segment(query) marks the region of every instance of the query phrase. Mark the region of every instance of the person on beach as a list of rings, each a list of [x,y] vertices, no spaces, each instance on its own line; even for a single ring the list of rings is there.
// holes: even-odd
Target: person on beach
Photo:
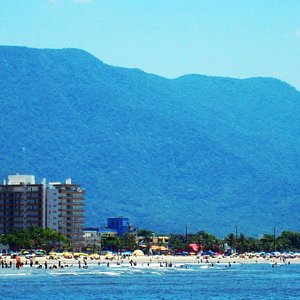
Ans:
[[[19,269],[20,269],[21,265],[21,263],[18,259],[16,263],[16,268]]]
[[[49,269],[57,269],[57,266],[56,265],[52,265],[52,267],[51,265]]]

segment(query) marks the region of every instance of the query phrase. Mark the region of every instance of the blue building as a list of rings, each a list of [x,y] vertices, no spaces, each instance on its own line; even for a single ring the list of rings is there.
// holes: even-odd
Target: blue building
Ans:
[[[129,223],[129,219],[127,218],[122,217],[119,217],[115,218],[108,218],[107,221],[107,228],[117,230],[118,234],[118,236],[122,236],[126,234],[127,233],[132,231],[131,227]]]

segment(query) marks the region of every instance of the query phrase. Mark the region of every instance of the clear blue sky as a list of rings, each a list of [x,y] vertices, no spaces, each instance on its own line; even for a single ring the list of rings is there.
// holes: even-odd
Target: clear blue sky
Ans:
[[[73,47],[85,49],[108,64],[126,67],[136,67],[148,72],[171,78],[191,73],[242,78],[258,76],[276,77],[289,83],[300,90],[300,1],[296,0],[98,0],[0,0],[0,45],[22,45],[41,48],[62,48]]]

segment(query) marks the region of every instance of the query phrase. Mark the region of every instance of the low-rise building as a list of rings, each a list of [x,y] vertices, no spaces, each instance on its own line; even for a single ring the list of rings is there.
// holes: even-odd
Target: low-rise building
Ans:
[[[116,229],[119,237],[123,236],[127,233],[131,233],[135,232],[135,228],[129,223],[129,219],[128,218],[120,217],[117,217],[113,218],[108,218],[107,221],[107,229]]]
[[[101,235],[98,228],[93,228],[89,227],[91,228],[84,228],[83,230],[84,236],[83,234],[84,242],[84,247],[85,249],[94,253],[96,252],[100,252],[101,250]]]
[[[100,228],[98,232],[99,234],[99,235],[107,237],[112,237],[116,236],[117,238],[118,234],[118,230],[117,229],[109,228]]]

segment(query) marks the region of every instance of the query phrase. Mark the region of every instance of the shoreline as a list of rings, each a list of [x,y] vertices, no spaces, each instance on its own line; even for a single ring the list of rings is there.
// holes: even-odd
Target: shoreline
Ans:
[[[50,259],[47,257],[35,257],[32,261],[33,267],[41,266],[43,269],[46,264],[48,268],[53,265],[58,267],[68,265],[78,266],[79,265],[83,266],[96,265],[102,265],[106,264],[107,266],[120,265],[128,265],[137,266],[147,264],[147,266],[173,264],[171,265],[182,264],[194,264],[208,265],[229,264],[233,265],[236,264],[276,264],[280,265],[285,264],[300,264],[300,258],[289,258],[285,259],[281,258],[265,258],[261,257],[255,258],[227,257],[208,258],[204,257],[190,256],[129,256],[125,258],[116,256],[111,259],[106,259],[105,256],[101,256],[100,259],[93,259],[89,258],[85,259],[81,257],[77,259],[73,258],[66,258]],[[16,265],[16,260],[9,257],[1,257],[0,260],[9,264]],[[25,266],[30,265],[30,259],[21,256],[21,261]]]

